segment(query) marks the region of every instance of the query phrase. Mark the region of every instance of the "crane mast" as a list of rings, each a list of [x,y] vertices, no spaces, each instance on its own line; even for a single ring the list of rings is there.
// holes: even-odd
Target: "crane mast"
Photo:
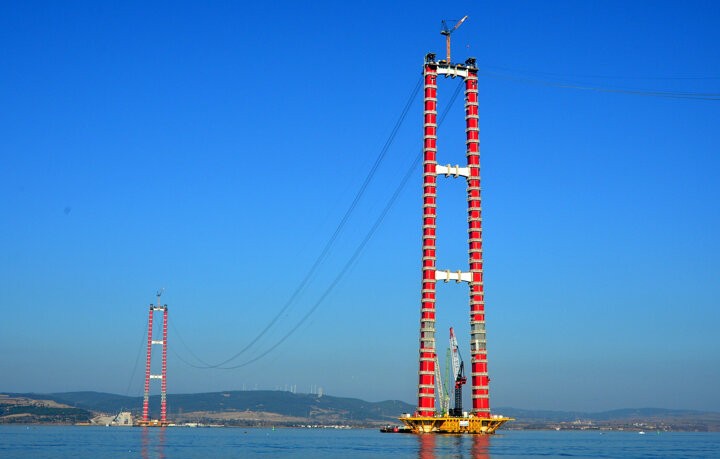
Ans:
[[[468,381],[464,374],[464,364],[459,354],[457,339],[455,335],[452,326],[450,329],[450,344],[452,367],[453,374],[455,378],[454,392],[455,398],[455,407],[449,411],[450,416],[462,416],[462,386]]]
[[[436,384],[439,396],[439,403],[441,410],[442,415],[447,415],[449,412],[449,395],[448,386],[444,384],[441,374],[440,367],[437,355],[435,357],[435,376]]]
[[[449,65],[451,57],[451,39],[450,37],[453,32],[459,28],[468,17],[467,14],[455,24],[454,27],[450,28],[445,20],[442,20],[442,25],[443,29],[440,33],[446,37],[446,45],[447,57],[446,61]]]
[[[451,326],[449,333],[449,339],[451,354],[452,369],[452,373],[453,377],[456,377],[460,369],[460,361],[458,347],[458,343],[452,327]]]

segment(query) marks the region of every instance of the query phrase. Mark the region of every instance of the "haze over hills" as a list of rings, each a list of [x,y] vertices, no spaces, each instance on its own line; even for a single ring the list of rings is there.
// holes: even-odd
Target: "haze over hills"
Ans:
[[[369,402],[358,399],[309,394],[300,394],[282,391],[261,391],[231,391],[191,394],[168,394],[168,417],[177,422],[213,422],[231,425],[258,425],[337,424],[363,426],[397,423],[398,415],[415,411],[414,405],[395,400],[376,402]],[[720,431],[720,413],[688,410],[675,410],[656,408],[637,408],[595,412],[525,410],[508,407],[497,407],[492,412],[516,418],[505,427],[511,429],[605,429]],[[47,394],[17,393],[0,394],[0,422],[56,422],[73,423],[98,414],[116,414],[121,411],[130,411],[138,416],[142,406],[142,398],[97,392],[69,392]],[[159,396],[151,396],[151,412],[159,408]]]
[[[168,417],[175,420],[195,420],[252,423],[252,422],[301,423],[344,424],[361,425],[384,424],[394,422],[401,413],[414,410],[413,406],[400,401],[367,402],[359,399],[294,393],[281,391],[226,391],[222,392],[191,394],[168,394]],[[47,400],[67,406],[99,413],[116,413],[122,411],[131,411],[137,415],[142,407],[142,397],[132,397],[96,392],[70,392],[49,394],[27,394],[9,393],[8,396]],[[151,412],[159,408],[159,395],[153,395],[150,400]]]

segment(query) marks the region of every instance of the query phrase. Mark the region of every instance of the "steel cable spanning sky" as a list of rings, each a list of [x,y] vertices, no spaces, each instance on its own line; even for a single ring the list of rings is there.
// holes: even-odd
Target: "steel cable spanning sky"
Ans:
[[[173,350],[173,354],[182,362],[191,367],[199,369],[222,369],[227,370],[241,368],[259,360],[281,345],[301,327],[325,300],[340,282],[358,259],[362,252],[389,212],[422,160],[422,150],[418,153],[408,167],[405,173],[381,212],[338,274],[318,299],[303,317],[287,332],[272,345],[260,354],[240,364],[229,366],[225,366],[246,352],[274,326],[282,315],[299,297],[306,287],[309,281],[327,257],[334,243],[344,228],[387,153],[422,85],[422,76],[415,86],[402,111],[398,120],[348,209],[309,271],[294,291],[290,298],[262,331],[248,344],[234,355],[219,364],[209,365],[197,356],[181,337],[181,343],[195,359],[199,361],[201,365],[194,364],[183,358]],[[459,82],[439,120],[438,127],[442,124],[463,88],[463,83]],[[173,330],[180,336],[176,329],[173,325]]]
[[[186,346],[190,353],[203,365],[195,365],[178,356],[183,362],[195,368],[201,368],[205,369],[220,368],[238,358],[253,347],[278,321],[281,317],[300,297],[319,268],[328,257],[336,241],[341,234],[383,161],[422,86],[422,80],[420,76],[411,92],[392,130],[351,203],[330,237],[324,245],[322,250],[290,297],[265,327],[246,345],[232,356],[216,364],[208,364],[199,358]],[[290,334],[298,328],[294,327]],[[283,337],[281,342],[287,338]],[[301,322],[305,321],[304,317]],[[270,349],[275,348],[278,344]]]
[[[660,91],[645,89],[635,89],[613,88],[602,86],[583,84],[564,81],[555,81],[547,79],[481,70],[479,75],[491,78],[512,81],[522,83],[546,86],[558,88],[631,95],[677,99],[684,99],[714,101],[720,101],[720,93],[707,93],[676,91]],[[682,79],[713,80],[719,78],[713,77],[663,78],[659,77],[655,77],[656,80],[673,79]]]
[[[270,353],[284,342],[301,327],[326,299],[356,262],[371,239],[391,209],[418,167],[422,159],[422,151],[420,151],[409,166],[393,193],[371,227],[346,263],[335,278],[315,303],[308,311],[298,322],[295,326],[265,351],[257,356],[240,364],[224,367],[217,367],[221,369],[236,369],[246,366],[259,360]],[[442,115],[438,123],[439,127],[460,93],[464,86],[463,82],[460,82],[453,94],[448,105]]]

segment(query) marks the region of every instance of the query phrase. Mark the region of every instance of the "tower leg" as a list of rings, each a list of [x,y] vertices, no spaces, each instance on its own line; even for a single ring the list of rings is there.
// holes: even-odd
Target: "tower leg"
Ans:
[[[423,209],[423,242],[420,341],[419,352],[418,415],[423,416],[435,416],[435,363],[436,359],[435,336],[435,293],[436,281],[435,277],[436,263],[436,197],[437,109],[437,69],[435,64],[427,62],[424,69],[424,116]]]
[[[470,335],[471,357],[471,384],[473,412],[480,417],[490,417],[489,398],[489,381],[487,367],[483,271],[482,220],[481,201],[478,92],[477,70],[470,69],[465,82],[465,97],[467,157],[469,170],[468,184],[469,262],[471,275],[470,290]]]
[[[161,417],[160,419],[162,423],[166,422],[167,406],[167,398],[166,394],[167,388],[167,338],[168,316],[168,310],[166,306],[163,310],[163,322],[162,355],[161,387]]]
[[[145,375],[142,421],[149,421],[149,399],[151,368],[152,341],[153,323],[153,318],[154,310],[151,304],[149,309],[148,328],[147,353]]]

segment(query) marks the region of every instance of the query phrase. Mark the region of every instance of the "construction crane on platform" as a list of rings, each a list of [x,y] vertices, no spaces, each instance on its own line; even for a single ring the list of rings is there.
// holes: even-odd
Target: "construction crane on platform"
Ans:
[[[463,23],[469,16],[466,15],[456,23],[454,27],[450,28],[446,20],[442,20],[442,27],[441,34],[445,36],[446,38],[447,63],[449,64],[451,60],[451,34],[460,27]]]
[[[452,369],[455,380],[454,392],[455,398],[455,403],[454,408],[450,410],[450,416],[462,416],[462,386],[468,381],[464,374],[464,363],[459,355],[458,343],[452,327],[450,329],[450,345]]]
[[[443,416],[448,415],[449,411],[449,394],[448,385],[443,383],[443,379],[441,375],[440,367],[437,355],[435,357],[435,379],[438,392],[439,402],[441,412]],[[449,378],[447,378],[449,384]]]

